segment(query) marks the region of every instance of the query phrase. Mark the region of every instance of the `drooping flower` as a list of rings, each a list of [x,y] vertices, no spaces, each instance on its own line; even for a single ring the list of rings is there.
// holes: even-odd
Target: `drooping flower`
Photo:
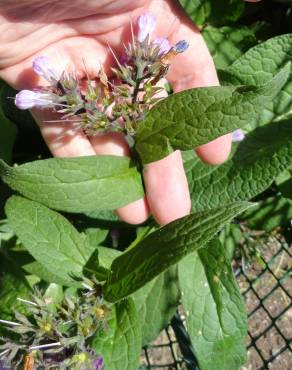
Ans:
[[[97,358],[93,360],[92,365],[92,369],[95,370],[102,370],[103,368],[104,362],[102,357],[97,357]]]
[[[0,362],[0,370],[11,370],[11,367],[10,366],[5,360],[1,359]]]
[[[242,129],[239,129],[235,130],[232,134],[232,141],[234,142],[238,142],[242,141],[245,137],[245,135]]]
[[[181,40],[175,44],[173,48],[173,50],[177,53],[181,53],[185,51],[186,51],[189,46],[189,43],[188,42],[184,40]]]
[[[171,48],[171,46],[169,42],[166,38],[161,37],[157,37],[153,42],[154,47],[155,46],[159,46],[160,51],[160,55],[163,55],[167,53]]]
[[[38,56],[33,62],[33,68],[34,72],[40,76],[44,77],[48,82],[55,83],[60,79],[60,75],[57,70],[52,67],[50,59],[46,56]]]
[[[152,35],[151,34],[154,30],[156,26],[156,18],[150,13],[144,13],[138,17],[138,34],[137,38],[139,42],[143,42],[147,37],[148,36]]]
[[[22,90],[16,95],[15,100],[15,104],[19,109],[23,110],[30,109],[36,107],[52,107],[56,104],[56,100],[53,94],[49,93],[26,90]]]

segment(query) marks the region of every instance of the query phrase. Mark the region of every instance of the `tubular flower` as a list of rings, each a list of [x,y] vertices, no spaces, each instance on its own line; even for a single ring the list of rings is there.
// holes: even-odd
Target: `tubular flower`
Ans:
[[[145,13],[145,14],[140,15],[138,19],[138,34],[137,38],[139,42],[143,42],[148,36],[149,38],[151,34],[154,30],[156,26],[156,19],[153,15],[149,13]]]
[[[243,129],[239,129],[235,130],[232,134],[232,141],[234,142],[238,142],[242,141],[245,137],[245,135],[243,131],[241,130]]]
[[[52,66],[50,60],[47,56],[38,56],[33,62],[33,68],[34,72],[40,76],[44,77],[48,82],[56,82],[60,79],[60,75],[59,74]]]
[[[154,47],[155,46],[159,46],[160,51],[160,55],[163,55],[167,53],[171,48],[171,46],[169,42],[166,38],[161,37],[157,37],[153,42]]]
[[[181,53],[185,51],[186,51],[189,46],[189,43],[188,42],[184,40],[181,40],[175,44],[173,48],[176,53]]]
[[[56,103],[56,100],[54,95],[50,93],[46,93],[27,90],[22,90],[16,95],[15,99],[15,103],[18,108],[22,110],[30,109],[36,107],[41,107],[39,108],[48,107],[54,107]]]

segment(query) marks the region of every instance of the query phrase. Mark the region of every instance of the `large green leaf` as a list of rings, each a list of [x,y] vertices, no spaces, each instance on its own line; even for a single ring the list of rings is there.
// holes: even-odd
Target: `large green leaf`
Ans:
[[[219,73],[221,83],[229,83],[241,85],[245,84],[260,85],[265,83],[270,80],[273,75],[288,62],[292,60],[292,34],[288,34],[275,37],[252,48],[225,70]],[[280,93],[278,94],[276,98],[266,103],[265,108],[262,113],[259,124],[264,124],[270,122],[280,115],[291,114],[292,94],[292,75],[290,72],[290,77]]]
[[[210,23],[214,25],[219,25],[225,24],[230,22],[234,22],[242,15],[244,8],[244,3],[240,0],[219,0],[215,1],[211,0],[180,0],[181,5],[183,6],[185,10],[194,22],[199,25],[202,25],[206,23]]]
[[[29,285],[26,279],[24,274],[21,269],[5,250],[1,248],[0,253],[0,315],[0,319],[13,319],[13,310],[16,309],[21,311],[23,305],[20,304],[17,300],[18,297],[23,298],[29,297]]]
[[[227,26],[216,28],[218,27],[208,26],[203,29],[202,34],[212,56],[214,61],[217,68],[225,68],[236,60],[246,51],[257,43],[254,31],[250,27],[237,25],[231,27]]]
[[[13,229],[21,242],[34,258],[46,268],[50,272],[58,276],[58,278],[62,278],[64,284],[71,284],[74,276],[81,277],[83,267],[92,253],[92,248],[89,246],[87,237],[83,234],[78,233],[68,220],[59,214],[36,202],[25,199],[18,196],[13,196],[8,201],[5,208],[8,219]]]
[[[245,339],[247,332],[247,327],[245,309],[243,301],[233,274],[229,259],[224,248],[218,240],[213,240],[207,247],[191,254],[179,263],[179,282],[182,294],[182,301],[186,316],[187,329],[194,347],[201,370],[236,370],[244,363],[246,358]]]
[[[161,159],[169,154],[175,149],[188,150],[206,143],[222,135],[255,121],[266,104],[273,99],[286,82],[289,75],[290,65],[288,64],[266,84],[262,86],[239,86],[211,87],[192,89],[172,95],[158,103],[146,116],[145,120],[139,126],[136,136],[136,148],[144,164]]]
[[[194,155],[185,162],[185,168],[188,180],[194,210],[210,209],[226,203],[231,202],[250,199],[262,192],[270,186],[276,177],[292,163],[292,122],[290,120],[282,122],[278,122],[258,128],[247,136],[245,140],[240,143],[232,159],[220,166],[212,166],[204,164]]]
[[[130,298],[115,304],[112,308],[106,326],[98,330],[93,341],[92,346],[96,353],[103,357],[106,370],[137,370],[139,366],[139,362],[141,346],[141,331],[140,320],[137,314],[136,308],[133,300]]]
[[[53,158],[45,160],[31,162],[17,167],[10,168],[2,161],[0,161],[0,175],[5,182],[13,189],[19,192],[26,197],[44,204],[54,209],[71,212],[85,212],[100,209],[114,209],[136,200],[142,197],[144,193],[140,175],[134,166],[132,167],[129,159],[125,157],[111,156],[91,156],[89,157],[67,158]]]
[[[273,197],[269,197],[259,202],[255,208],[249,212],[248,210],[244,215],[244,220],[250,228],[256,229],[263,230],[270,232],[274,229],[280,226],[284,226],[291,222],[292,216],[292,206],[291,202],[280,195]]]
[[[105,299],[109,301],[116,301],[125,297],[137,290],[143,286],[168,268],[176,263],[186,255],[198,249],[208,242],[222,227],[234,217],[252,205],[246,202],[232,203],[210,211],[199,212],[175,221],[156,231],[149,235],[143,240],[114,260],[111,266],[111,271],[107,282],[104,287],[104,291]]]
[[[145,345],[154,340],[163,328],[167,325],[174,314],[177,307],[180,296],[177,281],[177,267],[175,266],[167,270],[156,278],[139,289],[132,297],[135,303],[140,323],[142,327],[142,344]],[[105,269],[109,269],[114,259],[122,254],[118,250],[97,246],[98,253],[99,265]]]
[[[156,338],[162,329],[169,323],[175,312],[179,302],[180,294],[177,278],[177,266],[173,266],[148,283],[142,288],[137,291],[132,297],[136,303],[137,310],[140,321],[142,325],[142,344],[146,345]]]

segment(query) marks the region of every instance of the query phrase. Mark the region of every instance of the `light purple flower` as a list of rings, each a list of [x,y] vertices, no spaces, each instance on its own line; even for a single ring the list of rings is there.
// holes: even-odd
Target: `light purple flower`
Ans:
[[[238,142],[242,141],[245,137],[245,136],[244,132],[240,129],[235,130],[232,134],[232,141],[234,142]]]
[[[174,49],[176,53],[181,53],[185,51],[189,47],[189,43],[188,42],[184,40],[179,40],[181,41],[177,42],[173,48]]]
[[[33,62],[33,68],[34,72],[40,76],[44,77],[48,82],[55,82],[59,81],[60,77],[60,74],[52,67],[50,59],[46,56],[38,56]]]
[[[169,42],[166,38],[161,37],[157,37],[153,42],[154,47],[155,46],[159,46],[160,50],[160,55],[166,54],[171,48],[171,46]]]
[[[150,13],[144,13],[138,17],[138,37],[137,37],[139,42],[143,42],[147,37],[148,36],[152,35],[151,34],[154,30],[156,26],[156,18]]]
[[[92,369],[95,370],[102,370],[103,368],[103,363],[104,365],[103,358],[101,357],[97,357],[99,358],[94,359],[92,363]]]
[[[15,100],[15,104],[19,109],[23,110],[30,109],[34,107],[50,107],[54,106],[56,102],[53,95],[49,93],[45,93],[32,91],[28,90],[22,90],[16,95]]]

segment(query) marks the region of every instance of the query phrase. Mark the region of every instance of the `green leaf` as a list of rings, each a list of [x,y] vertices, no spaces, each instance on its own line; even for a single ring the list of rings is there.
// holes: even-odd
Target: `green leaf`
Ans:
[[[181,5],[183,6],[185,10],[191,18],[196,24],[201,25],[208,23],[218,25],[218,24],[222,25],[227,23],[234,22],[242,15],[244,8],[244,3],[240,0],[221,0],[217,1],[209,0],[180,0]]]
[[[288,199],[292,200],[292,168],[291,168],[282,172],[275,180],[279,190],[284,197]]]
[[[48,304],[55,306],[62,302],[64,295],[62,286],[58,285],[54,283],[51,283],[46,290],[44,294],[44,298],[49,300]]]
[[[74,276],[80,277],[84,266],[92,251],[88,246],[88,241],[85,235],[79,234],[66,218],[38,203],[16,196],[12,196],[8,201],[6,205],[6,213],[9,221],[13,229],[21,242],[36,260],[42,264],[48,271],[63,279],[64,284],[72,283]]]
[[[236,60],[246,51],[257,43],[254,31],[250,27],[237,25],[237,26],[230,27],[226,26],[218,28],[210,26],[205,27],[202,32],[203,37],[206,42],[214,61],[217,68],[225,68]]]
[[[210,87],[191,89],[172,95],[161,101],[147,114],[145,119],[138,128],[136,136],[136,148],[144,164],[158,160],[168,155],[175,149],[188,150],[206,143],[218,137],[255,121],[267,102],[271,101],[284,85],[289,75],[290,66],[288,63],[279,73],[266,84],[262,86],[240,86]]]
[[[247,323],[244,303],[235,280],[233,274],[229,259],[224,248],[218,240],[213,240],[207,247],[192,254],[179,263],[179,282],[182,294],[182,301],[186,316],[187,329],[194,347],[199,364],[201,370],[236,370],[245,362],[246,358],[245,339],[247,332]]]
[[[111,271],[107,282],[104,287],[104,293],[105,299],[111,302],[116,301],[125,297],[137,290],[188,254],[198,249],[208,242],[224,225],[241,212],[250,207],[251,203],[243,202],[239,202],[220,207],[220,208],[193,214],[177,220],[154,232],[130,249],[114,260],[111,266]]]
[[[147,345],[155,339],[163,328],[167,326],[171,319],[174,315],[178,305],[180,297],[180,292],[178,287],[177,274],[177,266],[174,266],[164,272],[140,289],[132,296],[136,304],[137,310],[142,327],[142,345]]]
[[[239,144],[232,159],[220,166],[212,166],[204,164],[197,158],[188,159],[185,163],[185,169],[188,180],[194,210],[198,210],[209,209],[217,207],[221,204],[242,200],[250,199],[267,189],[278,175],[290,165],[292,164],[292,122],[290,121],[279,122],[258,128],[247,136],[244,141]]]
[[[229,83],[241,85],[246,84],[259,85],[267,83],[272,77],[278,71],[288,62],[292,60],[292,34],[287,34],[272,38],[252,48],[225,70],[219,73],[221,83]],[[270,122],[281,115],[291,114],[292,94],[292,75],[290,72],[290,76],[282,90],[276,97],[265,104],[265,108],[262,113],[258,124],[262,125]]]
[[[103,357],[105,364],[105,369],[110,370],[137,370],[139,366],[139,362],[141,346],[141,330],[139,317],[138,317],[135,305],[131,298],[119,302],[113,306],[106,327],[98,330],[92,344],[92,348],[96,351],[97,354]]]
[[[14,315],[13,310],[17,310],[22,311],[23,305],[19,302],[17,300],[18,297],[23,298],[28,298],[30,289],[29,290],[29,285],[22,271],[12,258],[10,258],[9,254],[0,249],[0,251],[0,315],[0,319],[12,319]]]
[[[40,263],[36,261],[29,263],[22,266],[23,270],[30,274],[38,277],[42,280],[49,283],[54,283],[60,285],[74,285],[74,283],[70,281],[70,282],[66,280],[64,282],[64,278],[50,271],[44,266]]]
[[[240,227],[240,226],[241,225],[229,223],[231,224],[227,224],[221,232],[219,238],[220,242],[224,245],[226,251],[226,255],[228,256],[231,261],[234,256],[234,253],[242,238],[243,238],[242,233]]]
[[[283,226],[287,224],[291,221],[292,217],[292,204],[288,200],[284,198],[279,195],[267,198],[259,202],[256,207],[252,210],[248,211],[244,214],[244,220],[250,228],[260,230],[264,230],[270,232],[279,226]]]
[[[125,157],[111,156],[91,156],[89,157],[67,158],[55,158],[27,163],[17,167],[10,168],[2,161],[0,161],[0,175],[4,181],[12,188],[28,198],[42,203],[51,208],[69,212],[82,212],[91,211],[99,209],[115,209],[143,197],[144,193],[140,175],[136,168],[131,166],[130,159]]]

